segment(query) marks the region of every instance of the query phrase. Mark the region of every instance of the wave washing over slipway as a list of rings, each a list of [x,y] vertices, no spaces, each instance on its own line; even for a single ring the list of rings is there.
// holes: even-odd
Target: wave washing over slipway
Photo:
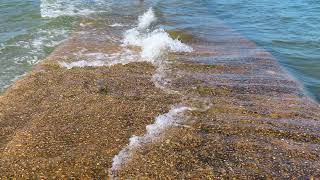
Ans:
[[[158,67],[166,63],[162,58],[164,58],[164,55],[170,52],[191,52],[194,50],[192,48],[184,44],[177,39],[172,39],[167,32],[160,28],[155,30],[151,31],[150,26],[155,23],[157,19],[151,7],[145,14],[139,17],[139,21],[138,26],[125,32],[124,34],[123,45],[124,47],[133,46],[138,46],[142,49],[139,57],[137,58],[131,50],[126,49],[119,53],[108,55],[109,54],[93,53],[90,54],[97,54],[96,60],[86,57],[88,54],[84,54],[83,58],[87,58],[89,60],[83,60],[77,61],[70,63],[64,62],[60,62],[60,65],[69,69],[76,67],[80,67],[91,66],[89,67],[109,66],[117,64],[127,64],[133,62],[147,61],[152,63]],[[101,54],[105,58],[100,58]]]
[[[77,67],[92,67],[111,66],[116,64],[120,64],[124,65],[133,62],[141,62],[143,61],[151,63],[157,67],[156,72],[153,77],[153,81],[157,87],[162,89],[167,92],[172,93],[177,93],[164,87],[171,81],[166,77],[167,63],[165,60],[165,54],[172,52],[191,52],[193,51],[192,47],[188,46],[177,39],[172,39],[169,35],[164,29],[158,28],[154,30],[151,29],[152,24],[156,23],[157,19],[152,8],[151,7],[148,11],[138,18],[138,23],[137,27],[128,30],[124,33],[124,37],[122,41],[122,45],[125,49],[118,53],[109,55],[107,54],[101,55],[101,53],[90,53],[99,55],[95,57],[94,56],[88,57],[88,53],[78,57],[82,60],[71,62],[72,63],[64,62],[59,62],[60,65],[69,69]],[[141,52],[140,55],[137,55],[128,48],[131,46],[137,46],[141,48]],[[103,56],[105,58],[99,58]]]
[[[59,62],[60,66],[70,69],[75,68],[110,66],[118,64],[127,64],[133,62],[139,62],[143,61],[152,63],[156,67],[156,71],[152,79],[155,85],[168,93],[179,93],[168,88],[169,79],[166,72],[170,70],[167,68],[168,62],[166,59],[166,54],[171,53],[182,52],[189,53],[193,51],[192,47],[188,46],[177,39],[172,39],[166,31],[160,28],[152,30],[152,25],[156,23],[157,19],[152,8],[151,8],[138,18],[138,25],[134,28],[128,30],[124,33],[124,37],[122,41],[123,50],[118,53],[112,54],[95,53],[85,54],[78,54],[78,57],[83,59],[69,63],[67,62]],[[156,141],[163,136],[164,132],[169,128],[174,126],[178,123],[184,121],[183,113],[187,111],[200,110],[200,109],[189,107],[182,105],[176,105],[167,113],[156,117],[155,123],[147,126],[146,129],[146,133],[142,136],[134,136],[130,138],[129,144],[120,151],[113,159],[112,167],[109,171],[109,175],[111,179],[113,178],[115,173],[122,168],[122,166],[131,161],[133,154],[145,144],[152,143]],[[140,54],[136,54],[130,50],[130,46],[137,46],[141,48]],[[113,26],[121,26],[120,24],[116,24]]]
[[[175,93],[175,91],[169,89],[166,85],[171,80],[166,77],[166,66],[167,62],[165,56],[168,52],[191,52],[194,50],[189,46],[184,44],[176,39],[172,39],[167,32],[162,29],[157,29],[152,31],[149,29],[151,26],[157,19],[151,7],[145,14],[139,17],[139,23],[137,27],[126,31],[123,42],[124,46],[137,46],[141,47],[141,59],[153,63],[157,68],[156,72],[153,77],[154,84],[168,93]],[[113,159],[112,167],[109,171],[109,177],[113,179],[117,171],[121,170],[123,166],[131,161],[135,152],[144,145],[155,142],[162,137],[167,129],[175,126],[180,123],[186,118],[182,115],[187,111],[202,110],[182,105],[176,105],[167,113],[156,117],[155,122],[156,123],[146,126],[146,133],[142,136],[134,136],[129,139],[129,144],[120,151]]]
[[[63,62],[59,62],[60,65],[68,69],[71,69],[77,67],[81,68],[88,67],[95,67],[110,66],[118,64],[122,64],[123,65],[127,64],[131,62],[136,62],[140,61],[140,59],[138,55],[129,49],[125,49],[118,53],[107,54],[103,53],[79,53],[75,54],[77,58],[82,58],[87,60],[82,60],[69,63]]]

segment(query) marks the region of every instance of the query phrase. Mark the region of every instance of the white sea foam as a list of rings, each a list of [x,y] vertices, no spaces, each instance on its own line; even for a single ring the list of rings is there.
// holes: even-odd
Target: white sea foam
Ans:
[[[93,61],[79,60],[81,61],[77,61],[69,63],[63,62],[59,62],[60,65],[68,69],[71,69],[77,67],[83,68],[84,67],[98,67],[105,66],[105,63],[104,62],[99,60]]]
[[[167,88],[167,87],[170,82],[170,78],[167,78],[166,67],[167,62],[161,58],[168,53],[173,52],[192,52],[193,50],[191,47],[183,43],[176,39],[172,39],[167,32],[160,28],[152,31],[150,29],[151,24],[156,21],[156,19],[153,10],[150,8],[144,15],[140,16],[139,20],[138,27],[129,30],[125,32],[123,42],[125,46],[131,45],[132,46],[137,46],[141,47],[141,51],[140,55],[142,60],[148,61],[154,64],[157,68],[156,72],[153,76],[152,80],[157,87],[162,89],[168,93],[178,93]]]
[[[41,31],[37,32],[36,37],[32,42],[32,46],[37,49],[42,49],[45,47],[55,47],[67,38],[69,34],[69,31],[65,29],[61,28],[56,28],[58,29],[40,30]]]
[[[169,94],[179,94],[179,92],[171,89],[170,87],[171,81],[171,79],[168,74],[170,73],[170,68],[166,66],[168,65],[165,63],[160,63],[157,67],[157,68],[154,74],[151,79],[155,86],[156,87],[163,90],[165,92]]]
[[[120,27],[125,26],[123,24],[119,23],[115,23],[109,26],[112,27]]]
[[[165,54],[169,52],[192,52],[193,49],[189,46],[183,43],[176,39],[172,39],[167,32],[162,29],[157,29],[153,31],[149,32],[150,25],[157,20],[151,7],[145,14],[139,17],[138,27],[129,30],[125,33],[123,42],[125,46],[126,45],[138,46],[142,48],[141,57],[146,60],[154,62],[158,58]]]
[[[176,39],[172,39],[167,32],[166,32],[162,29],[157,29],[153,31],[150,33],[144,34],[140,33],[137,29],[130,29],[132,30],[128,30],[125,34],[124,43],[126,45],[140,46],[142,48],[141,57],[144,59],[151,61],[155,61],[156,59],[169,52],[192,52],[193,50],[192,48]]]
[[[118,53],[116,53],[108,54],[96,52],[98,53],[84,53],[80,52],[76,54],[75,54],[77,59],[87,59],[85,60],[81,60],[68,63],[66,62],[59,62],[60,66],[70,69],[78,67],[80,68],[87,67],[92,67],[111,66],[117,64],[127,64],[131,62],[138,62],[139,60],[138,55],[132,51],[128,49],[124,49],[124,50]]]
[[[183,106],[181,107],[174,107],[167,113],[159,116],[155,118],[155,123],[147,126],[146,129],[146,133],[142,136],[134,136],[129,139],[130,143],[116,155],[113,159],[112,168],[111,166],[110,172],[111,176],[116,171],[120,170],[124,164],[131,160],[134,153],[140,147],[144,145],[145,144],[151,143],[158,140],[168,128],[175,126],[175,124],[180,122],[180,118],[184,112],[191,110],[193,109],[191,108]]]
[[[23,39],[16,41],[7,43],[2,47],[4,52],[6,48],[12,48],[19,49],[19,51],[17,52],[23,52],[25,53],[16,53],[16,51],[8,51],[5,53],[14,53],[10,55],[10,57],[13,62],[17,64],[22,64],[29,63],[27,64],[32,65],[36,64],[47,55],[46,48],[52,48],[59,44],[64,40],[66,39],[69,33],[70,32],[66,30],[61,28],[57,28],[55,29],[40,29],[29,34],[28,39]]]
[[[41,0],[40,10],[41,12],[41,16],[43,17],[52,18],[60,16],[85,16],[96,12],[107,11],[109,10],[108,5],[109,2],[104,0],[67,0],[69,1],[63,0]]]
[[[139,22],[137,27],[129,30],[125,32],[123,43],[126,46],[130,45],[135,46],[139,46],[142,50],[140,55],[142,59],[151,62],[155,64],[157,68],[156,73],[153,77],[153,80],[157,86],[165,89],[165,87],[169,82],[170,80],[166,78],[166,72],[165,74],[166,65],[165,61],[158,59],[163,55],[169,52],[191,52],[192,48],[182,43],[178,40],[175,40],[170,37],[168,33],[161,29],[157,29],[153,31],[149,29],[152,23],[156,21],[156,18],[152,9],[149,9],[145,14],[139,17]],[[155,141],[162,136],[165,130],[175,125],[180,119],[181,114],[186,111],[191,110],[193,108],[185,107],[174,107],[167,113],[163,115],[157,117],[154,124],[148,125],[146,128],[146,134],[140,137],[134,136],[130,139],[130,143],[116,155],[113,159],[113,163],[110,172],[111,177],[115,171],[119,170],[126,163],[132,159],[133,154],[137,149],[145,144],[151,143]]]
[[[137,46],[141,47],[140,57],[133,53],[128,48],[121,52],[113,54],[104,54],[98,53],[81,55],[80,60],[72,63],[61,62],[60,65],[69,69],[76,67],[97,66],[95,67],[106,66],[110,66],[116,64],[126,64],[131,62],[148,61],[153,63],[159,67],[164,66],[163,62],[158,61],[158,58],[169,52],[191,52],[192,48],[182,43],[178,40],[175,40],[170,37],[168,33],[161,29],[157,29],[149,33],[147,29],[148,29],[152,23],[156,21],[156,17],[151,7],[145,14],[139,17],[138,27],[131,29],[126,32],[124,36],[123,43],[126,46],[130,45]],[[160,77],[161,73],[156,75],[157,78],[153,78],[156,80],[165,79]],[[118,24],[114,24],[114,26],[121,26]]]
[[[54,0],[41,0],[40,10],[41,12],[41,16],[44,17],[49,17],[51,18],[66,15],[72,16],[75,15],[87,15],[94,12],[93,11],[82,7],[81,7],[78,1],[74,1]]]
[[[160,57],[168,52],[192,52],[192,48],[182,43],[178,40],[175,40],[170,37],[168,33],[161,29],[157,29],[151,33],[146,36],[142,41],[142,50],[141,57],[145,59],[153,59],[153,60],[159,57]]]

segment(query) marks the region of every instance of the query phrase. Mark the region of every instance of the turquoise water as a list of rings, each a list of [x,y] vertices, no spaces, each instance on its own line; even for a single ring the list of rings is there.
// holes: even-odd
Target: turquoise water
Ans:
[[[277,58],[283,66],[287,68],[292,75],[301,82],[311,94],[319,101],[320,99],[320,12],[320,1],[314,0],[298,0],[294,1],[286,0],[279,1],[275,0],[255,0],[251,1],[239,0],[223,1],[225,0],[217,0],[210,3],[210,9],[213,14],[229,23],[233,27],[239,31],[244,35],[269,51]]]
[[[303,84],[306,89],[315,99],[320,100],[320,1],[312,0],[283,1],[271,0],[254,0],[250,1],[242,0],[210,0],[198,1],[192,0],[188,1],[178,0],[147,1],[131,0],[72,0],[68,1],[58,0],[1,0],[0,5],[0,91],[4,90],[19,77],[27,72],[53,50],[55,46],[67,38],[83,19],[103,20],[108,21],[109,16],[127,15],[135,17],[152,5],[162,20],[168,22],[167,28],[197,31],[199,36],[208,35],[214,26],[215,20],[219,19],[238,31],[244,36],[271,52],[284,67],[297,79]]]
[[[40,2],[36,0],[1,0],[0,5],[0,12],[1,16],[0,21],[0,91],[2,91],[16,80],[27,72],[42,59],[50,53],[57,44],[67,38],[72,28],[75,21],[76,17],[61,17],[53,19],[42,18],[40,11]]]

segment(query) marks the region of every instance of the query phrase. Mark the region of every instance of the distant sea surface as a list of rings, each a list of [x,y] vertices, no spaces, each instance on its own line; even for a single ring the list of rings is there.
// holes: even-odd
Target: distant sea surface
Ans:
[[[254,0],[250,1],[242,0],[206,0],[200,1],[192,0],[188,1],[182,0],[154,0],[148,1],[130,0],[40,0],[1,0],[0,5],[0,90],[1,93],[16,80],[29,71],[52,51],[57,45],[70,36],[83,19],[93,19],[99,21],[108,21],[109,16],[125,15],[135,17],[149,7],[153,7],[163,20],[185,22],[185,26],[179,23],[178,29],[197,29],[199,33],[209,32],[214,26],[214,20],[219,19],[246,37],[273,54],[283,67],[304,86],[309,95],[320,102],[320,1],[314,0],[298,0],[294,1],[284,0]],[[170,24],[171,29],[175,24]]]

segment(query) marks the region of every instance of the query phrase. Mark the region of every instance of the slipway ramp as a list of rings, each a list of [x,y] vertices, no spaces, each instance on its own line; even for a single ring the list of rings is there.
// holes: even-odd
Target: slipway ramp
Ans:
[[[217,23],[209,38],[205,39],[184,31],[158,32],[168,34],[173,39],[179,37],[179,42],[193,49],[180,52],[167,52],[151,61],[143,60],[140,55],[144,45],[123,45],[123,33],[131,29],[120,24],[111,26],[84,22],[77,32],[69,39],[63,43],[45,60],[37,66],[34,70],[17,82],[0,97],[0,178],[33,178],[58,179],[75,178],[79,179],[104,178],[134,179],[138,178],[155,179],[171,179],[175,178],[200,179],[228,178],[233,177],[241,179],[254,178],[303,178],[320,177],[320,108],[318,104],[306,96],[301,86],[284,71],[270,54],[222,23]],[[120,23],[133,23],[131,18],[123,18]],[[143,37],[154,36],[147,34]]]

